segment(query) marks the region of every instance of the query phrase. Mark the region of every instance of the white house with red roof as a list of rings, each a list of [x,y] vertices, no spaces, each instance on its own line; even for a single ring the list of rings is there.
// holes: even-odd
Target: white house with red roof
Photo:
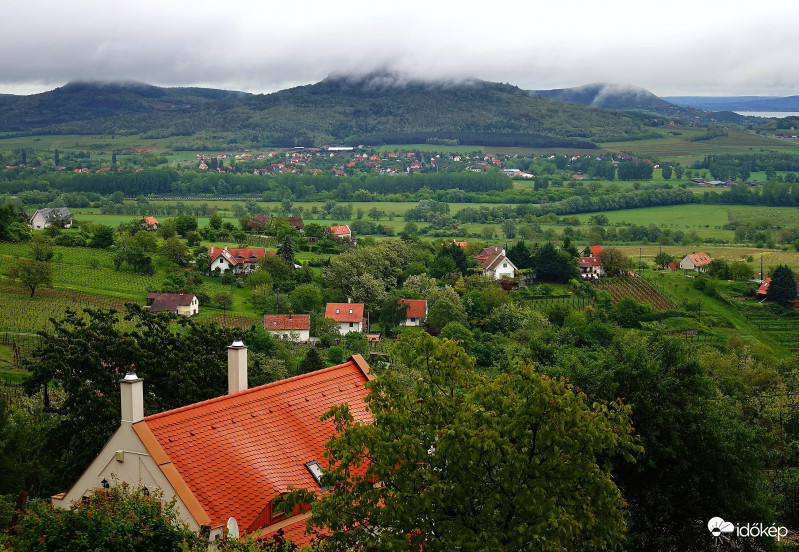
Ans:
[[[249,534],[256,538],[268,537],[280,530],[297,545],[307,545],[312,536],[303,534],[309,513],[298,506],[289,518],[273,508],[274,500],[297,487],[321,493],[320,475],[325,467],[324,445],[336,431],[332,420],[320,421],[320,417],[333,406],[348,403],[355,420],[366,423],[372,421],[363,399],[369,394],[364,384],[375,378],[361,355],[354,355],[343,364],[250,389],[247,383],[247,349],[242,342],[234,342],[228,349],[228,394],[173,410],[148,416],[144,416],[144,380],[129,372],[121,382],[121,426],[69,490],[52,497],[53,505],[64,508],[106,485],[131,484],[162,490],[165,501],[175,498],[180,518],[193,530],[207,533],[211,543],[223,536],[226,528],[237,527],[240,535]]]
[[[367,323],[364,312],[365,308],[363,303],[346,303],[326,303],[325,317],[330,318],[339,323],[339,330],[342,335],[352,332],[363,332],[367,331]]]
[[[148,216],[142,218],[141,227],[149,231],[154,231],[158,230],[159,223],[155,217]]]
[[[334,225],[330,227],[330,235],[340,238],[350,240],[352,237],[351,231],[348,225]]]
[[[276,337],[296,342],[300,342],[307,343],[310,339],[310,314],[289,314],[268,314],[264,315],[264,326],[268,333]]]
[[[400,299],[397,303],[409,305],[406,312],[406,319],[399,323],[402,326],[418,326],[422,324],[428,313],[428,306],[426,300],[405,299]]]
[[[483,275],[492,277],[497,280],[505,278],[514,278],[517,267],[506,256],[503,249],[500,253],[495,253],[480,261],[480,266]]]
[[[259,261],[267,254],[276,254],[271,251],[267,252],[264,248],[229,248],[226,246],[223,248],[217,248],[212,245],[209,249],[209,255],[211,259],[210,270],[212,272],[218,269],[220,273],[224,273],[231,269],[234,274],[248,274],[257,269]]]
[[[604,272],[601,261],[598,256],[590,256],[588,257],[580,257],[579,261],[580,270],[582,279],[591,280],[596,279],[605,274]]]
[[[710,263],[712,260],[709,255],[703,252],[696,252],[687,255],[680,261],[679,268],[683,270],[688,270],[700,272],[706,272]]]

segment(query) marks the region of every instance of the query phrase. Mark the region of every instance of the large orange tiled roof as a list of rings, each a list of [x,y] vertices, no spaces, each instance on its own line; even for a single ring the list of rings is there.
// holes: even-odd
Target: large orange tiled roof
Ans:
[[[326,306],[325,317],[330,318],[338,322],[354,322],[358,323],[362,322],[364,315],[364,303],[327,303]]]
[[[145,424],[198,503],[210,519],[210,526],[215,528],[233,516],[244,531],[257,530],[259,516],[274,497],[292,487],[319,490],[318,485],[304,464],[317,459],[324,467],[323,448],[334,432],[332,421],[320,422],[319,418],[334,405],[348,403],[356,420],[370,421],[364,402],[368,369],[362,358],[356,356],[344,364],[147,417],[140,424]],[[145,433],[144,428],[138,428],[137,433]],[[167,463],[165,457],[159,464]]]
[[[409,306],[406,312],[406,318],[425,318],[427,314],[427,301],[425,300],[399,299],[399,303],[408,304]]]

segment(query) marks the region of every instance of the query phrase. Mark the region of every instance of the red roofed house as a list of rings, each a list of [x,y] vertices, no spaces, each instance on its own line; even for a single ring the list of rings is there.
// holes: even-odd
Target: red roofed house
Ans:
[[[141,224],[141,227],[149,231],[156,231],[159,225],[158,220],[151,216],[143,217]]]
[[[679,268],[683,270],[693,270],[699,272],[707,272],[707,265],[713,260],[705,253],[701,252],[699,253],[694,253],[687,255],[680,261]]]
[[[147,306],[151,312],[155,313],[168,310],[178,315],[189,316],[195,315],[199,313],[199,303],[198,299],[194,294],[174,293],[164,293],[152,292],[147,294],[146,299]]]
[[[400,299],[398,302],[401,304],[408,304],[408,308],[406,312],[406,318],[399,324],[402,326],[419,326],[427,316],[428,310],[427,301],[425,300]]]
[[[767,298],[768,293],[768,289],[770,285],[772,278],[766,278],[756,292],[756,297],[763,300]],[[799,307],[799,302],[796,300],[788,302],[794,308]],[[797,293],[799,294],[799,281],[796,282]]]
[[[175,497],[180,517],[192,530],[208,532],[211,542],[222,536],[225,528],[237,528],[240,534],[252,534],[257,538],[270,536],[280,529],[296,544],[306,545],[312,537],[303,534],[309,513],[297,511],[288,517],[272,510],[273,500],[295,487],[319,492],[324,446],[335,430],[332,421],[320,421],[321,415],[335,405],[348,403],[355,419],[367,423],[372,420],[363,401],[369,391],[363,385],[374,378],[362,356],[354,355],[346,363],[251,389],[247,389],[247,347],[236,341],[228,349],[228,395],[144,417],[144,380],[129,372],[121,382],[121,425],[95,459],[67,492],[54,496],[53,504],[64,508],[102,486],[103,482],[113,485],[124,482],[162,489],[166,500]]]
[[[351,233],[350,229],[348,225],[335,225],[330,227],[330,234],[336,237],[348,239],[351,239]]]
[[[505,255],[504,250],[500,253],[496,253],[481,261],[480,265],[483,275],[490,276],[497,280],[504,278],[514,278],[516,267]]]
[[[504,248],[497,246],[490,246],[482,249],[474,258],[479,261],[483,261],[495,255],[500,254],[505,254]]]
[[[601,261],[598,257],[591,256],[587,257],[580,257],[579,262],[582,279],[589,280],[597,279],[604,274]]]
[[[308,342],[310,339],[310,314],[266,314],[264,317],[264,327],[271,335],[296,342]]]
[[[228,249],[227,246],[221,249],[213,247],[209,247],[209,255],[211,259],[210,271],[212,272],[217,269],[222,273],[232,269],[234,274],[248,274],[254,271],[257,267],[259,262],[267,253],[274,254],[274,252],[268,252],[263,248],[234,248]]]
[[[339,323],[340,329],[340,333],[344,335],[350,332],[363,332],[367,331],[367,323],[364,314],[364,303],[326,303],[325,317],[330,318]]]

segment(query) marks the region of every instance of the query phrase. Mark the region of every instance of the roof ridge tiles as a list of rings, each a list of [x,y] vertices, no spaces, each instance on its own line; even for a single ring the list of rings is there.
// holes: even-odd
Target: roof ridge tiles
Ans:
[[[333,371],[358,364],[353,360],[349,360],[345,363],[305,374],[300,375],[240,391],[236,393],[224,395],[175,409],[151,415],[144,418],[143,421],[152,421],[180,413],[189,411],[218,402],[222,402],[229,399],[242,396],[264,390],[271,387],[276,388],[305,379],[309,379]]]

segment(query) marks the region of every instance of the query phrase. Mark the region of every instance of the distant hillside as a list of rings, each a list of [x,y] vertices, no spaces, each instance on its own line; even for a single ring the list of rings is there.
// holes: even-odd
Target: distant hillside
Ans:
[[[799,111],[799,96],[780,97],[776,96],[748,96],[714,97],[680,96],[664,98],[678,105],[713,111],[765,111],[786,112]]]
[[[573,88],[531,91],[535,94],[562,101],[596,107],[625,110],[639,110],[660,113],[673,106],[645,89],[633,86],[604,83],[596,83]]]
[[[711,123],[722,123],[747,124],[746,118],[734,113],[715,113],[711,115],[704,113],[701,108],[687,107],[657,96],[645,89],[636,86],[605,83],[596,83],[573,88],[530,91],[531,93],[563,101],[589,106],[601,107],[619,110],[639,111],[702,124]]]
[[[203,90],[202,101],[189,99],[188,91],[194,91],[195,99],[202,89],[162,89],[146,86],[132,90],[129,85],[122,85],[86,88],[82,93],[72,85],[37,98],[37,108],[24,111],[16,103],[13,111],[0,100],[0,130],[32,129],[37,121],[64,119],[60,124],[42,125],[44,133],[106,134],[113,133],[144,134],[148,137],[177,137],[186,149],[212,147],[219,141],[242,144],[284,146],[336,143],[396,143],[398,139],[438,143],[487,144],[550,147],[591,146],[590,141],[621,139],[643,133],[646,117],[581,106],[532,95],[514,86],[475,80],[456,83],[405,81],[396,75],[377,73],[357,78],[329,77],[321,82],[264,95],[245,95]],[[181,91],[180,102],[166,101],[175,96],[175,91]],[[72,98],[70,102],[55,101],[66,95]],[[90,114],[78,120],[76,113]]]
[[[242,97],[245,93],[201,88],[163,88],[140,83],[117,83],[74,82],[44,93],[25,96],[0,96],[0,131],[24,131],[64,123],[125,115],[185,109],[189,107]]]

